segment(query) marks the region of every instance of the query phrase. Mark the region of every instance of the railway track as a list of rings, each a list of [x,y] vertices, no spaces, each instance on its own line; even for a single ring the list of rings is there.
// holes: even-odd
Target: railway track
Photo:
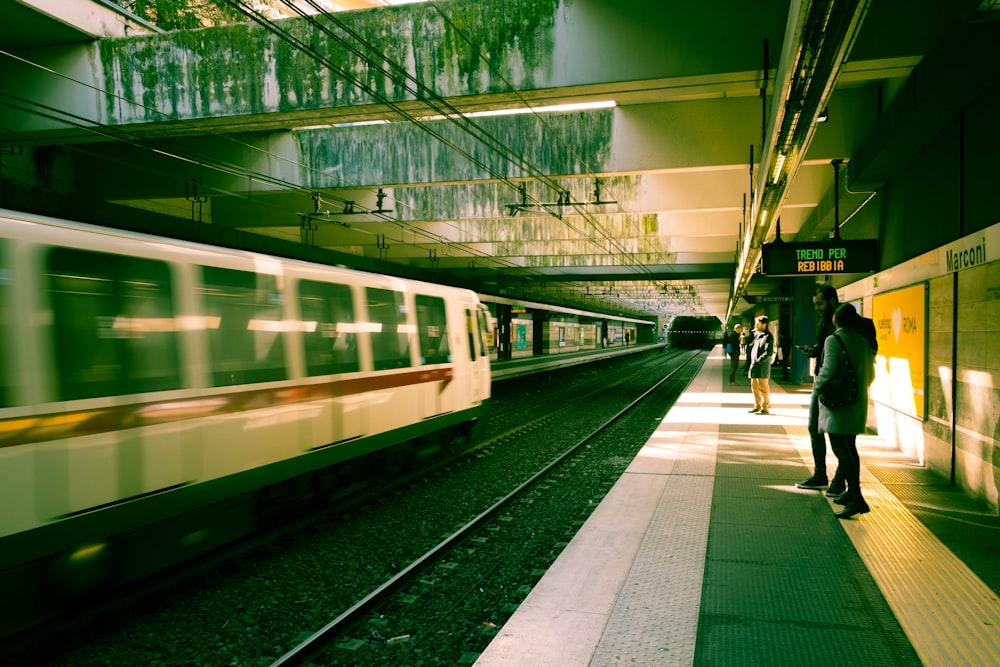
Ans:
[[[438,472],[422,471],[408,484],[339,506],[323,523],[298,523],[281,538],[195,576],[158,599],[138,605],[155,611],[124,614],[98,624],[109,629],[78,629],[35,656],[32,665],[133,664],[122,652],[140,651],[143,664],[268,664],[336,617],[345,616],[328,635],[337,655],[328,664],[395,664],[398,658],[436,653],[439,638],[455,641],[471,627],[473,639],[461,638],[461,645],[483,645],[502,623],[506,609],[515,606],[622,471],[601,470],[611,481],[577,502],[569,499],[559,471],[528,482],[527,466],[536,471],[560,455],[562,470],[580,471],[580,452],[598,448],[596,438],[578,447],[576,454],[555,451],[577,426],[588,423],[591,431],[623,408],[643,378],[661,379],[674,360],[662,352],[610,371],[575,373],[544,383],[525,379],[514,401],[504,399],[470,455],[448,459]],[[441,611],[421,611],[429,599],[440,608],[463,607],[462,592],[447,592],[461,579],[477,598],[480,588],[498,597],[492,602],[475,601],[492,611],[463,613],[477,619],[456,635],[446,619],[435,624],[433,641],[407,617],[443,618]],[[551,526],[541,527],[531,509],[550,505]],[[522,560],[523,551],[542,551],[545,563],[534,565]],[[498,545],[509,550],[500,566],[491,555]],[[538,395],[549,409],[560,417],[538,414]],[[646,437],[626,434],[611,440],[644,442]],[[652,410],[652,418],[664,414],[666,398]],[[632,455],[615,454],[624,469]],[[456,564],[471,559],[485,558],[480,564]],[[461,528],[477,517],[480,527]],[[577,508],[561,515],[560,505]],[[398,594],[387,602],[383,596],[394,590]],[[514,486],[521,486],[519,496],[509,494]]]
[[[703,357],[698,353],[688,353],[674,369],[612,416],[585,435],[567,446],[562,453],[487,509],[469,521],[322,628],[301,641],[297,646],[273,663],[272,667],[290,667],[307,664],[339,642],[353,629],[379,609],[391,605],[400,592],[415,583],[432,566],[439,563],[458,546],[465,543],[500,519],[514,502],[522,499],[541,482],[551,478],[568,460],[626,416],[638,405],[660,390],[663,385],[673,383],[690,363]],[[409,642],[412,635],[403,634],[385,639],[387,646]],[[503,436],[516,435],[521,429],[515,429]],[[587,399],[602,390],[596,389],[587,394]]]

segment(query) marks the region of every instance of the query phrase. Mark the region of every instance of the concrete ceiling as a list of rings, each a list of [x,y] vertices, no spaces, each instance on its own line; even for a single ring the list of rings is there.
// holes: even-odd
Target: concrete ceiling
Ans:
[[[270,139],[263,157],[247,148],[233,170],[232,183],[212,182],[193,203],[191,193],[159,187],[172,157],[197,153],[228,161],[232,151],[213,151],[211,145],[232,136],[252,148],[256,133],[331,131],[330,126],[382,119],[435,131],[436,150],[461,149],[461,141],[447,141],[456,119],[425,120],[437,113],[422,103],[353,106],[205,121],[202,134],[160,122],[136,133],[143,145],[162,148],[162,155],[145,159],[149,174],[92,181],[76,176],[90,191],[137,212],[180,222],[158,230],[167,235],[186,235],[192,219],[261,239],[256,248],[306,243],[342,263],[392,272],[395,268],[509,297],[636,316],[715,315],[721,319],[747,302],[734,303],[733,294],[747,228],[754,224],[752,167],[758,170],[768,131],[760,90],[764,84],[771,94],[781,73],[772,66],[787,45],[771,39],[768,75],[764,71],[763,39],[760,53],[707,73],[693,52],[688,71],[671,77],[585,82],[553,89],[531,88],[446,100],[461,114],[497,109],[613,100],[614,108],[577,112],[466,118],[498,138],[542,129],[541,143],[567,141],[561,121],[575,113],[609,118],[614,135],[610,153],[595,170],[583,167],[543,173],[530,172],[544,160],[529,147],[523,149],[529,174],[517,177],[469,168],[470,177],[435,176],[433,166],[416,170],[413,181],[401,177],[410,161],[404,146],[369,156],[379,176],[358,176],[351,187],[261,187],[250,196],[237,184],[246,172],[278,178],[282,169]],[[886,0],[871,3],[823,100],[830,119],[813,125],[785,189],[780,210],[768,221],[765,239],[774,238],[778,219],[783,239],[814,240],[829,236],[835,158],[848,160],[879,134],[882,113],[948,28],[992,9],[991,3]],[[107,26],[129,24],[92,2],[84,14],[58,14],[56,0],[0,0],[0,49],[30,60],[36,49],[116,34]],[[67,131],[55,137],[6,123],[0,130],[2,145],[86,145],[86,153],[114,165],[129,164],[138,142],[102,142]],[[737,14],[709,2],[698,6],[700,20],[716,24],[721,35],[738,35]],[[629,13],[630,2],[615,3],[609,33],[641,24],[644,17]],[[754,274],[743,294],[768,294],[778,281]],[[343,127],[353,145],[384,127]],[[801,5],[778,1],[775,13],[782,27]],[[866,200],[845,190],[838,201],[846,214]],[[641,28],[634,35],[677,35],[684,27],[660,31]],[[602,35],[596,34],[594,67],[600,67]],[[636,46],[608,39],[602,44],[621,49]]]

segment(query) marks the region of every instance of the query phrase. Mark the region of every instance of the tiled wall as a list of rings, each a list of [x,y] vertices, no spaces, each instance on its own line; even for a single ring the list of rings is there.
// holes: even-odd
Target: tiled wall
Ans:
[[[998,484],[1000,480],[1000,457],[997,446],[1000,435],[1000,261],[933,279],[929,283],[928,397],[927,418],[923,427],[927,464],[947,475],[951,467],[952,433],[952,406],[957,406],[955,417],[955,449],[956,483],[971,495],[987,501],[995,510],[998,506]],[[954,367],[956,400],[952,400],[952,369]],[[957,281],[957,321],[955,317],[955,281]],[[953,350],[957,362],[952,365]]]

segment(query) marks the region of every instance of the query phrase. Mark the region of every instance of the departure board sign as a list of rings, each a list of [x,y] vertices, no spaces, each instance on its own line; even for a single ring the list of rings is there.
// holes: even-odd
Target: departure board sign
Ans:
[[[877,241],[873,239],[867,240],[842,240],[834,239],[827,241],[805,242],[788,242],[778,241],[762,245],[762,271],[765,275],[782,276],[798,276],[824,274],[838,274],[869,273],[878,270]]]

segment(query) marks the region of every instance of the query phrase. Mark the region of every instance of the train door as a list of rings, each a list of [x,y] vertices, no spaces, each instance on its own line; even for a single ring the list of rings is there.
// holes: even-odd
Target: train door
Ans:
[[[419,349],[419,365],[424,369],[421,396],[422,418],[427,418],[455,410],[457,401],[460,394],[453,385],[455,364],[451,348],[445,299],[439,296],[415,294],[416,327]]]
[[[187,483],[200,476],[198,457],[199,435],[192,421],[175,416],[184,411],[177,392],[183,388],[180,334],[174,325],[177,284],[167,262],[67,247],[52,247],[45,252],[42,285],[51,311],[47,333],[53,365],[51,410],[45,418],[53,427],[37,429],[61,436],[35,448],[36,479],[46,493],[40,496],[39,511],[46,517],[62,516]]]
[[[482,304],[476,304],[475,311],[467,307],[465,311],[465,316],[471,366],[470,397],[472,402],[479,402],[488,398],[490,385],[489,358],[486,350],[485,337],[490,334],[491,327],[488,309]]]

